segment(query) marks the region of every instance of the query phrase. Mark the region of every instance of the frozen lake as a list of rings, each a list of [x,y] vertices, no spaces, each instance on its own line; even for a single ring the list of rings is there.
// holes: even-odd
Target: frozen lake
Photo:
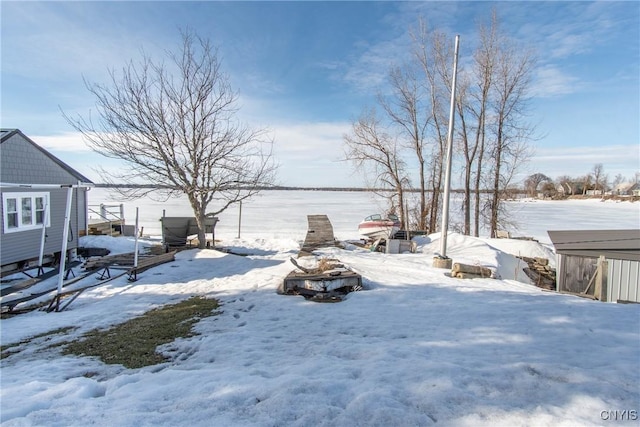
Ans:
[[[360,238],[357,231],[357,225],[365,216],[384,211],[385,201],[374,193],[338,191],[273,190],[264,192],[242,204],[241,237],[265,238],[270,237],[303,240],[307,230],[306,216],[312,214],[327,214],[332,224],[336,238],[343,240]],[[509,229],[513,235],[534,237],[542,242],[550,243],[547,230],[580,229],[620,229],[640,227],[640,203],[588,200],[545,201],[524,199],[520,201],[506,202],[508,212],[518,227]],[[171,199],[166,202],[158,202],[148,198],[123,203],[126,223],[135,225],[135,210],[139,208],[139,221],[145,235],[156,236],[161,235],[160,219],[164,212],[169,216],[194,216],[186,198]],[[216,238],[225,240],[238,237],[239,207],[235,206],[219,215],[220,222],[216,225]],[[118,195],[107,189],[94,187],[89,193],[89,204],[94,207],[99,204],[116,205],[121,203]],[[450,231],[460,222],[460,194],[452,195]],[[486,229],[481,236],[488,237]]]

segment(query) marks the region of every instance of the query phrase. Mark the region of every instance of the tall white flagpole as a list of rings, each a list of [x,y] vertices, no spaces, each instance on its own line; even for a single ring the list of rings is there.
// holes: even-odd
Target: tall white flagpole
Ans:
[[[458,51],[460,35],[456,35],[455,44],[454,60],[452,82],[450,112],[448,130],[448,137],[446,161],[446,169],[444,189],[443,211],[442,215],[441,232],[441,238],[440,257],[446,259],[448,223],[449,221],[449,209],[451,177],[452,151],[455,111],[455,100],[457,73]]]

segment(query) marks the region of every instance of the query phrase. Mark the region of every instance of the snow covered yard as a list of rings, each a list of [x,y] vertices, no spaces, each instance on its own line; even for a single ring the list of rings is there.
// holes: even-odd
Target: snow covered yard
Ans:
[[[611,304],[548,292],[514,279],[518,264],[512,253],[538,257],[548,249],[530,242],[507,243],[451,235],[449,245],[451,258],[494,268],[502,279],[457,280],[448,276],[448,270],[432,269],[432,257],[438,246],[437,234],[418,240],[418,254],[389,255],[369,252],[352,246],[320,250],[316,256],[336,257],[362,275],[366,290],[350,294],[345,301],[333,305],[308,302],[301,297],[276,295],[276,287],[294,266],[287,260],[298,253],[299,242],[291,239],[230,239],[222,243],[251,255],[239,256],[208,250],[191,250],[178,253],[175,261],[142,273],[138,282],[130,283],[124,277],[84,293],[63,313],[34,312],[2,320],[2,347],[24,341],[2,360],[1,416],[3,425],[84,426],[88,425],[129,426],[154,425],[291,426],[537,425],[603,425],[613,412],[640,410],[640,306]],[[120,323],[160,305],[181,301],[196,294],[220,300],[222,314],[202,319],[195,327],[197,336],[176,341],[161,348],[171,361],[139,369],[127,369],[91,358],[61,355],[60,349],[49,345],[78,337],[90,330]],[[127,239],[103,238],[104,246],[122,245]],[[51,335],[38,335],[72,326],[78,328]],[[624,422],[615,425],[637,425],[628,412]]]

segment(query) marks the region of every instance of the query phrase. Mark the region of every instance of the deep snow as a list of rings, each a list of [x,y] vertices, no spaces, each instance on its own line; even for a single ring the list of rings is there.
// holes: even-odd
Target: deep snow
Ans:
[[[543,291],[528,284],[514,255],[553,257],[548,246],[526,241],[479,239],[450,234],[448,255],[456,261],[492,267],[501,279],[452,279],[446,270],[432,268],[433,254],[439,250],[439,234],[417,239],[417,254],[386,255],[347,245],[346,249],[328,248],[317,251],[316,257],[336,257],[364,276],[365,290],[351,294],[340,304],[321,304],[305,301],[302,297],[277,295],[274,290],[294,267],[287,258],[297,255],[305,230],[267,228],[253,235],[223,238],[222,245],[250,255],[238,256],[211,250],[190,250],[178,253],[175,261],[142,273],[138,282],[128,283],[125,276],[84,293],[62,314],[36,311],[0,321],[2,346],[25,340],[16,353],[1,360],[0,417],[5,426],[142,426],[146,425],[233,426],[418,426],[539,425],[543,426],[608,425],[614,415],[625,420],[614,425],[636,425],[640,402],[640,306],[604,303]],[[220,299],[222,314],[200,320],[195,329],[201,335],[176,341],[161,348],[172,360],[160,365],[132,370],[105,364],[94,358],[63,356],[50,345],[91,330],[117,324],[160,305],[179,301],[197,294]],[[82,243],[125,252],[134,248],[129,238],[85,237]],[[69,325],[79,328],[65,335],[29,338]],[[597,211],[577,213],[586,225]]]

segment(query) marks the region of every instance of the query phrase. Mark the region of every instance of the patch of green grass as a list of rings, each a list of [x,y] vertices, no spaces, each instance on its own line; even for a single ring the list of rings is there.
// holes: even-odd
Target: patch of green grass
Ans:
[[[70,331],[76,329],[75,327],[63,327],[33,336],[16,343],[13,343],[2,346],[0,346],[0,359],[3,359],[7,357],[20,352],[20,347],[24,345],[32,342],[41,338],[47,341],[54,335],[65,334]]]
[[[121,364],[128,368],[138,368],[166,362],[166,358],[155,351],[158,346],[171,342],[180,337],[190,337],[195,335],[191,327],[202,318],[218,314],[215,310],[218,306],[218,300],[193,297],[179,303],[165,306],[147,312],[141,316],[106,330],[94,330],[87,333],[79,340],[68,344],[63,350],[64,354],[91,356],[97,356],[106,364]]]

